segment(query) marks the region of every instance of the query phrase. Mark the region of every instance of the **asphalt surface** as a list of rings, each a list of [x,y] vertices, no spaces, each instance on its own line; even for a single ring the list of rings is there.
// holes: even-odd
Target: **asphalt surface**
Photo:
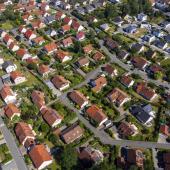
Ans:
[[[103,144],[116,145],[122,146],[123,147],[127,146],[135,148],[153,148],[166,149],[170,149],[170,144],[165,143],[161,143],[145,141],[141,141],[123,140],[116,140],[110,137],[107,133],[102,130],[99,130],[91,125],[88,120],[83,117],[78,109],[77,109],[70,103],[69,99],[65,97],[66,98],[61,98],[60,101],[66,106],[70,109],[74,111],[77,115],[80,121],[89,129],[93,132],[96,137],[98,137]]]
[[[25,163],[22,155],[15,142],[15,140],[13,136],[9,130],[8,130],[1,117],[0,118],[0,129],[4,137],[4,138],[6,141],[8,147],[15,162],[17,166],[17,169],[20,170],[28,170],[28,169]]]

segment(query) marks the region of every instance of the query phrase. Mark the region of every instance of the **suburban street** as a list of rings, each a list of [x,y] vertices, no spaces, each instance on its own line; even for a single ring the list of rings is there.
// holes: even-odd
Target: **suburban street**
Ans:
[[[106,133],[102,130],[99,130],[91,125],[88,120],[85,119],[80,113],[80,111],[73,106],[68,99],[68,98],[64,97],[66,98],[60,98],[60,101],[66,106],[70,109],[74,111],[77,115],[80,121],[89,129],[94,133],[95,137],[98,137],[103,144],[116,145],[123,146],[127,146],[135,148],[155,148],[166,149],[170,149],[170,144],[162,143],[152,142],[144,141],[140,141],[122,140],[116,140],[112,138]]]
[[[8,130],[1,117],[0,118],[0,129],[6,141],[7,145],[8,146],[12,156],[17,166],[17,169],[20,170],[28,170],[28,169],[25,163],[22,155],[15,142],[15,140],[13,136],[9,130]]]

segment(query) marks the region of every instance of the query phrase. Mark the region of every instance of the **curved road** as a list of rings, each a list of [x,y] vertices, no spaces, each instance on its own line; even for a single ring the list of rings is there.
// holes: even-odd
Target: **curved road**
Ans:
[[[145,141],[141,141],[123,140],[117,140],[110,137],[107,133],[102,130],[99,130],[91,125],[88,120],[87,120],[81,115],[79,110],[77,109],[72,105],[67,97],[63,98],[64,97],[60,98],[60,101],[66,106],[70,109],[74,111],[77,115],[80,121],[89,129],[93,132],[96,137],[98,137],[103,144],[116,145],[123,146],[127,146],[135,148],[153,148],[166,149],[170,149],[170,144],[162,143],[153,142]]]

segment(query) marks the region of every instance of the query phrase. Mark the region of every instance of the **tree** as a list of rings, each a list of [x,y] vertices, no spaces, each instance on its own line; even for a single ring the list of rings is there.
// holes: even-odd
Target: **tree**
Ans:
[[[27,65],[28,69],[33,70],[37,70],[37,65],[35,63],[31,63]]]
[[[74,44],[74,49],[75,53],[81,53],[82,51],[82,47],[80,42],[78,41],[77,40]]]
[[[127,3],[128,1],[127,5],[128,3],[128,10],[130,15],[135,16],[139,13],[139,5],[138,0],[128,0]]]
[[[49,126],[45,123],[43,122],[40,127],[40,131],[46,133],[49,131]]]
[[[59,141],[59,137],[55,136],[57,135],[51,134],[48,136],[49,141],[55,145],[61,145]]]
[[[157,79],[162,79],[163,75],[162,72],[159,71],[154,74],[154,79],[159,80]]]
[[[143,11],[141,11],[147,14],[148,14],[152,13],[152,5],[150,1],[148,0],[143,0]]]
[[[78,159],[76,151],[72,146],[68,145],[64,148],[64,149],[61,155],[61,161],[62,169],[65,170],[73,170],[74,168],[77,164]]]
[[[114,5],[109,4],[109,5],[106,6],[104,13],[106,18],[111,19],[112,19],[117,16],[118,16],[118,10],[116,6]]]
[[[96,166],[94,166],[91,168],[89,169],[92,170],[116,170],[116,166],[115,166],[114,162],[110,163],[106,161],[103,161],[102,163]]]

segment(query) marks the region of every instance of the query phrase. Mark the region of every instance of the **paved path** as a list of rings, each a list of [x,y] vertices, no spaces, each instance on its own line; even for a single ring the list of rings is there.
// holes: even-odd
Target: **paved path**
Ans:
[[[18,170],[17,166],[14,160],[13,158],[13,160],[4,165],[2,165],[2,170]]]
[[[69,98],[63,98],[59,100],[70,109],[74,111],[77,115],[80,121],[89,129],[93,132],[96,137],[100,138],[100,140],[103,144],[118,145],[122,146],[127,146],[135,148],[155,148],[166,149],[170,149],[170,144],[160,143],[155,142],[141,141],[122,140],[116,140],[112,138],[106,133],[102,130],[99,130],[91,125],[88,120],[85,119],[80,113],[80,111],[73,106],[68,99]]]
[[[23,157],[18,148],[15,142],[15,140],[13,136],[9,130],[8,130],[1,117],[0,118],[0,129],[4,137],[4,138],[6,141],[8,147],[15,162],[17,166],[18,170],[28,170],[28,169],[24,161]]]

